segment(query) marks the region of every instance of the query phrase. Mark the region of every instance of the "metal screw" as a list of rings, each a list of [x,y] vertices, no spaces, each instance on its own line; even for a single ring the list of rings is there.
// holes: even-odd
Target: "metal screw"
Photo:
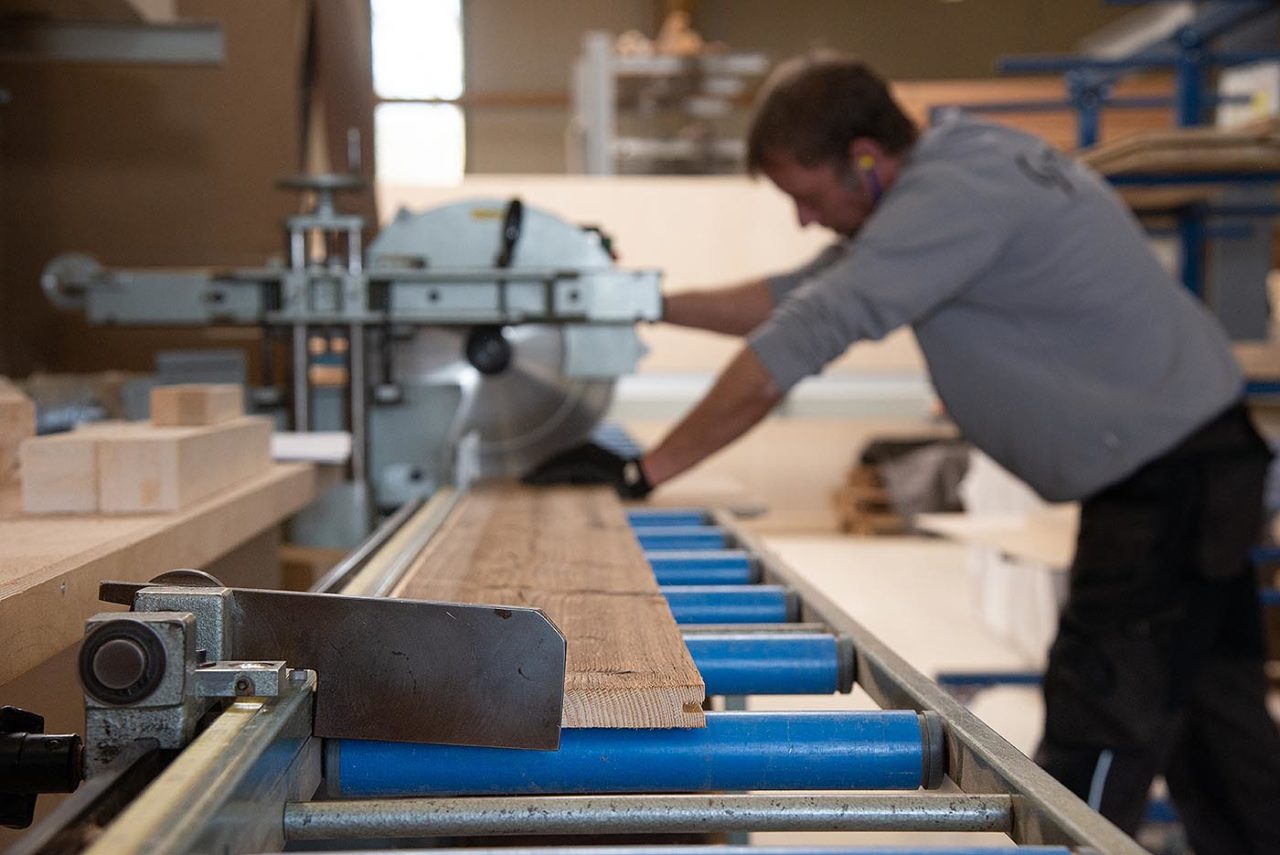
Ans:
[[[240,677],[235,681],[234,686],[237,695],[246,695],[253,689],[253,683],[245,677]]]

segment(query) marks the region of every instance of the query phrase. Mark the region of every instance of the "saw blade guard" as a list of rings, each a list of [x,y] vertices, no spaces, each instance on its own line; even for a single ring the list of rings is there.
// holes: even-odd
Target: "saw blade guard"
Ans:
[[[455,394],[432,396],[432,401],[448,401],[453,410],[444,432],[442,452],[450,453],[472,436],[477,459],[471,462],[479,478],[519,477],[552,454],[588,439],[613,401],[613,377],[574,377],[565,372],[568,338],[564,327],[548,324],[433,326],[420,328],[392,350],[392,368],[396,382],[421,395],[450,388]],[[518,239],[511,243],[508,200],[479,199],[449,204],[420,213],[401,212],[369,247],[369,265],[452,269],[492,269],[501,255],[511,269],[606,270],[614,265],[598,230],[580,227],[540,209],[522,205]],[[634,347],[637,339],[633,327],[618,325],[609,330],[622,347]]]

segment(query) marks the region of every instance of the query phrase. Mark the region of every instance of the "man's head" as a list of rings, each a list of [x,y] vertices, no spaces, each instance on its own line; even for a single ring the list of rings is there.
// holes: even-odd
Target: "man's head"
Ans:
[[[794,201],[801,225],[816,223],[846,236],[856,233],[895,178],[901,160],[917,138],[917,128],[891,96],[885,83],[864,64],[844,56],[827,54],[795,59],[779,66],[766,86],[748,134],[747,170],[752,175],[763,173]]]

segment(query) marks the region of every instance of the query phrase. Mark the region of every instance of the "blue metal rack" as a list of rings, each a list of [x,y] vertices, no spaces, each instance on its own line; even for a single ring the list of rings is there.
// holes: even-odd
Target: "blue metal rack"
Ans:
[[[1280,60],[1280,50],[1227,51],[1214,48],[1219,41],[1278,8],[1274,0],[1234,0],[1198,4],[1194,18],[1166,37],[1124,57],[1104,59],[1079,55],[1039,55],[1004,57],[996,65],[1002,73],[1063,73],[1067,95],[1064,99],[953,105],[931,111],[931,122],[946,110],[997,113],[1074,110],[1077,117],[1077,145],[1083,149],[1099,142],[1103,109],[1173,106],[1176,126],[1189,127],[1209,122],[1214,106],[1239,99],[1214,96],[1206,87],[1213,70],[1257,62]],[[1277,206],[1215,206],[1188,204],[1160,212],[1174,216],[1181,255],[1180,279],[1193,294],[1205,296],[1204,248],[1209,241],[1252,234],[1252,229],[1240,227],[1240,220],[1268,220],[1277,217]],[[1280,172],[1220,172],[1140,174],[1109,176],[1115,186],[1140,187],[1212,185],[1239,186],[1274,185],[1280,182]],[[1173,98],[1125,98],[1112,96],[1115,84],[1128,73],[1166,69],[1173,73],[1175,92]],[[1280,394],[1280,382],[1254,382],[1245,391],[1251,396]]]
[[[1279,59],[1280,51],[1223,52],[1211,50],[1215,40],[1275,9],[1272,0],[1235,0],[1227,3],[1205,4],[1198,9],[1194,19],[1181,27],[1172,35],[1123,58],[1105,59],[1083,56],[1025,56],[1005,57],[998,61],[998,70],[1004,73],[1033,73],[1056,72],[1065,74],[1070,105],[1076,109],[1078,117],[1078,142],[1081,148],[1098,142],[1102,108],[1109,106],[1164,106],[1139,99],[1134,103],[1110,97],[1111,88],[1123,75],[1137,71],[1172,70],[1175,77],[1175,95],[1173,102],[1178,126],[1200,125],[1206,121],[1208,108],[1216,102],[1207,92],[1206,84],[1212,69]]]

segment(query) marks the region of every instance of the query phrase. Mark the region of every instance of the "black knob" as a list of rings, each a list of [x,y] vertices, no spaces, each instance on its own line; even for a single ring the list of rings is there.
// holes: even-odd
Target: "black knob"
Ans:
[[[26,828],[32,823],[37,795],[41,793],[74,792],[83,777],[83,744],[78,734],[44,734],[44,717],[16,707],[4,706],[0,708],[0,825],[15,828]]]
[[[510,344],[505,337],[500,327],[492,326],[474,328],[469,335],[465,347],[466,356],[471,365],[483,374],[494,375],[505,371],[511,363],[513,352]]]

